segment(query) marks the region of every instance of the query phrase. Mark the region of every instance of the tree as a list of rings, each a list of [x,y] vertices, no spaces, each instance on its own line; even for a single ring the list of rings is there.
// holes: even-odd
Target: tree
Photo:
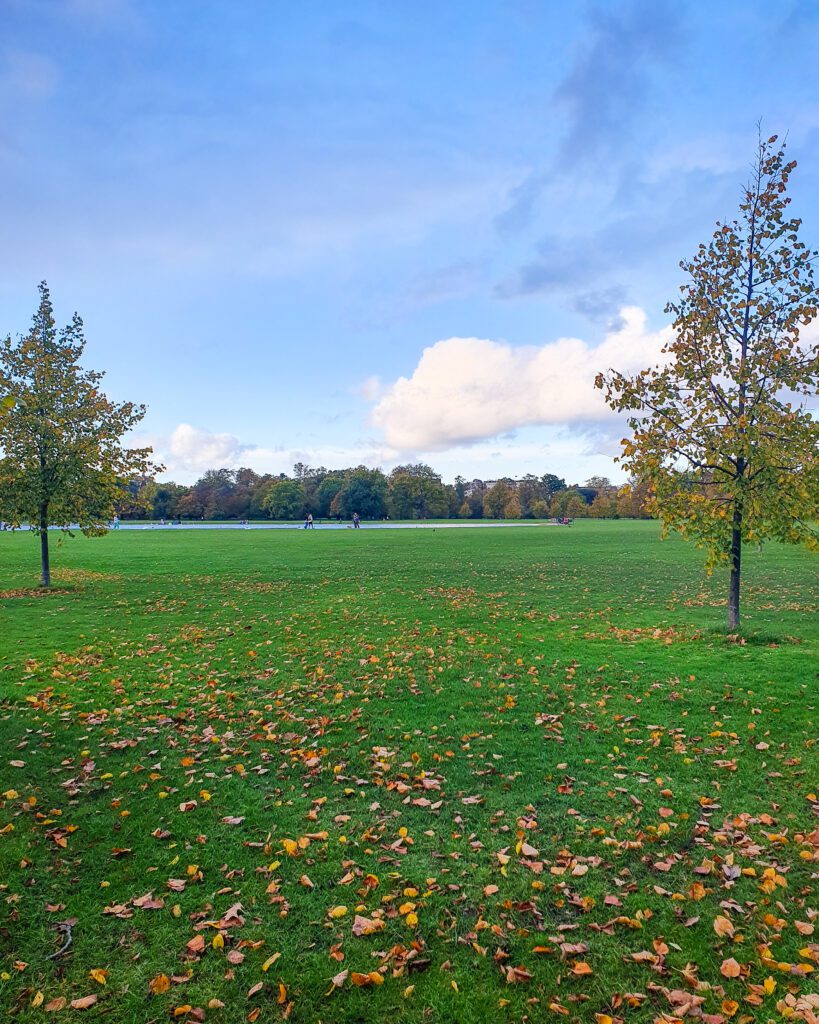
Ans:
[[[504,518],[508,520],[516,520],[522,518],[522,513],[520,501],[517,494],[513,493],[504,507],[503,512]]]
[[[362,519],[379,519],[384,517],[386,510],[387,479],[379,469],[370,470],[363,466],[360,466],[347,472],[342,486],[336,495],[331,506],[341,515],[349,519],[356,511]]]
[[[506,481],[499,481],[486,491],[483,498],[483,507],[484,515],[488,518],[499,519],[504,518],[504,512],[507,505],[515,494]]]
[[[564,479],[560,478],[553,474],[544,474],[541,478],[541,495],[545,501],[549,501],[558,492],[566,489],[566,484]]]
[[[85,347],[82,319],[75,313],[70,324],[58,332],[46,283],[39,285],[40,301],[29,333],[13,341],[10,335],[0,342],[0,392],[11,396],[16,402],[0,420],[0,518],[16,523],[27,522],[40,539],[42,587],[50,587],[49,525],[58,525],[66,530],[75,523],[86,536],[104,534],[129,479],[143,477],[159,468],[150,462],[151,448],[129,449],[122,446],[122,437],[142,420],[146,407],[128,402],[112,403],[99,388],[103,373],[83,369],[79,362]]]
[[[623,440],[622,462],[653,489],[652,503],[666,530],[672,528],[707,550],[708,569],[725,560],[730,564],[728,623],[730,630],[739,628],[742,543],[770,539],[817,546],[817,535],[810,522],[817,516],[819,426],[802,404],[802,396],[816,393],[819,385],[819,344],[811,347],[800,339],[800,329],[816,317],[819,300],[811,266],[817,255],[797,238],[801,220],[786,216],[788,179],[794,168],[775,137],[760,142],[750,181],[743,189],[738,218],[717,226],[711,241],[681,266],[688,276],[679,300],[666,308],[674,317],[674,339],[664,349],[666,364],[644,370],[630,379],[612,370],[596,380],[613,409],[629,412],[633,438]]]
[[[305,499],[304,490],[301,484],[293,480],[285,478],[273,482],[270,487],[264,503],[272,518],[280,520],[291,520],[299,518],[304,511]]]
[[[418,464],[399,466],[391,472],[388,483],[388,508],[392,518],[405,519],[439,518],[446,516],[449,508],[448,499],[439,475],[427,464]]]
[[[344,475],[339,472],[331,472],[322,480],[316,489],[314,503],[313,512],[320,517],[325,517],[330,514],[331,505],[344,484]]]

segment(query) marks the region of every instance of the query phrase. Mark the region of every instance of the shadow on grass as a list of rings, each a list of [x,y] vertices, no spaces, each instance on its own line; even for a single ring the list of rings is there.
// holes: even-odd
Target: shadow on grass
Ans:
[[[800,645],[804,642],[802,638],[787,634],[768,632],[730,632],[725,628],[713,627],[703,631],[703,636],[721,642],[726,646],[773,647],[787,645]]]

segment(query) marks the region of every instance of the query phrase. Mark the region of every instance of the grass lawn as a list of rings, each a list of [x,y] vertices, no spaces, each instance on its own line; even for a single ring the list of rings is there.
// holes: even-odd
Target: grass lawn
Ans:
[[[166,1021],[425,1022],[534,1021],[812,1021],[819,1012],[819,716],[817,712],[817,559],[804,551],[771,546],[745,555],[744,642],[724,636],[726,578],[706,579],[697,553],[679,541],[660,542],[656,523],[586,522],[567,529],[113,533],[99,540],[70,539],[54,550],[55,592],[37,597],[37,541],[26,534],[0,536],[0,1007],[12,1020]]]

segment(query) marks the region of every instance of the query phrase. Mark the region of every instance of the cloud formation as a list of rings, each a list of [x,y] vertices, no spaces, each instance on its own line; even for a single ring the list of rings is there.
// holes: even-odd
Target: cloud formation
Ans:
[[[366,439],[355,442],[349,446],[335,445],[265,445],[243,443],[237,436],[224,432],[215,432],[182,422],[168,435],[137,434],[131,439],[134,446],[149,445],[153,447],[156,459],[166,467],[160,479],[172,479],[181,483],[191,483],[209,469],[248,467],[261,474],[290,473],[295,463],[302,462],[308,465],[334,468],[359,465],[392,467],[398,460],[398,453]]]
[[[672,66],[682,30],[679,7],[665,0],[635,0],[628,4],[613,8],[607,5],[591,10],[590,30],[586,45],[579,52],[573,65],[556,90],[555,97],[568,110],[569,130],[564,143],[564,156],[573,161],[621,150],[624,133],[634,119],[638,108],[651,97],[651,77],[654,69]]]
[[[167,449],[163,454],[169,466],[183,470],[202,471],[209,468],[234,466],[247,446],[242,446],[237,437],[228,433],[213,433],[183,422],[176,427],[167,442]]]
[[[432,452],[497,436],[525,426],[557,424],[586,424],[608,420],[612,415],[592,383],[597,372],[612,366],[630,372],[659,361],[661,347],[671,338],[671,327],[655,332],[646,331],[646,314],[637,307],[624,307],[616,325],[596,347],[579,338],[561,338],[540,346],[514,347],[506,343],[476,338],[449,338],[426,348],[410,378],[401,377],[389,387],[373,409],[371,422],[382,431],[386,445],[401,452]]]

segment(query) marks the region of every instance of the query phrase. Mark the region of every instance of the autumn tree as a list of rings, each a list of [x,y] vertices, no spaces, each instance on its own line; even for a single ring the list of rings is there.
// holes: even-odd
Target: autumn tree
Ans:
[[[499,519],[504,518],[504,512],[507,505],[514,496],[514,491],[505,480],[495,482],[485,493],[483,499],[483,513],[488,518]]]
[[[728,625],[732,631],[739,627],[742,543],[770,539],[816,546],[818,537],[810,521],[817,517],[819,424],[804,407],[804,396],[815,394],[819,383],[819,346],[805,343],[799,333],[816,315],[818,299],[812,265],[816,255],[799,240],[800,219],[788,216],[787,183],[796,163],[787,161],[775,137],[760,141],[749,183],[743,188],[738,218],[717,226],[710,243],[701,245],[693,259],[680,263],[687,275],[679,300],[666,307],[674,316],[674,339],[664,348],[664,363],[629,378],[613,370],[596,378],[612,409],[628,412],[633,436],[623,441],[622,462],[652,489],[651,505],[663,523],[707,550],[709,570],[722,561],[730,564]]]
[[[25,521],[40,538],[42,587],[50,586],[49,525],[77,526],[87,535],[99,535],[106,530],[129,479],[163,468],[150,464],[151,448],[128,449],[122,446],[122,437],[142,420],[146,407],[128,402],[114,404],[98,387],[104,374],[83,369],[79,362],[85,347],[82,319],[75,313],[70,324],[57,331],[47,284],[39,285],[40,302],[29,333],[15,340],[9,336],[0,341],[0,392],[13,398],[15,403],[0,420],[0,517],[18,525]]]

